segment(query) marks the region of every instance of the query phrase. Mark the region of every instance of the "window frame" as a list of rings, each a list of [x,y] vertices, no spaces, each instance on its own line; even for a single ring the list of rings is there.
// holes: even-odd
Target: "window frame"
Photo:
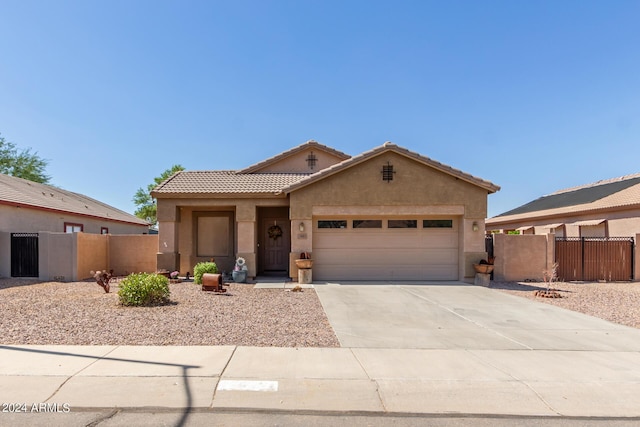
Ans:
[[[418,220],[416,219],[388,219],[387,222],[387,228],[390,229],[398,230],[403,229],[410,230],[414,230],[418,229]],[[401,222],[407,224],[407,226],[400,226]],[[392,222],[399,224],[397,225],[399,226],[394,226],[393,227]],[[409,224],[411,224],[414,226],[409,226]]]
[[[65,233],[71,234],[75,232],[84,232],[84,225],[79,223],[65,222],[64,223],[64,227],[63,229]],[[67,227],[71,227],[71,231],[67,231]],[[79,230],[74,229],[79,227]]]
[[[422,228],[425,229],[452,229],[454,228],[453,219],[423,219],[422,222]],[[428,222],[435,224],[439,223],[443,225],[427,225]]]
[[[348,220],[344,220],[340,219],[341,220],[317,220],[317,229],[327,230],[328,229],[347,229],[348,227]],[[326,225],[331,224],[342,223],[345,225],[340,227],[334,226],[321,226],[321,223]]]
[[[351,219],[352,229],[365,230],[370,229],[368,230],[375,229],[383,229],[383,219]],[[356,226],[356,222],[359,222],[358,226]]]

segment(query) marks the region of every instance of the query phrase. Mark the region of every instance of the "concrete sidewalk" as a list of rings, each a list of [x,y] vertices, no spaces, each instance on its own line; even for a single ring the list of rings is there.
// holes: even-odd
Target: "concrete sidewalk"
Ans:
[[[208,347],[80,346],[2,346],[0,350],[0,399],[4,405],[23,405],[28,412],[36,405],[45,411],[65,412],[106,408],[198,408],[206,410],[237,409],[292,411],[315,411],[400,414],[473,414],[608,417],[640,417],[640,351],[596,351],[322,348],[261,348],[228,346]]]

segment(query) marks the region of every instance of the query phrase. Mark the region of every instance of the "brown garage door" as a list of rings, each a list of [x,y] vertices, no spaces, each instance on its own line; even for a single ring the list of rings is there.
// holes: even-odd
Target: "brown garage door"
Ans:
[[[458,280],[458,228],[456,219],[417,219],[385,218],[363,219],[359,218],[329,219],[318,218],[314,220],[313,245],[313,256],[314,260],[313,275],[315,280]]]

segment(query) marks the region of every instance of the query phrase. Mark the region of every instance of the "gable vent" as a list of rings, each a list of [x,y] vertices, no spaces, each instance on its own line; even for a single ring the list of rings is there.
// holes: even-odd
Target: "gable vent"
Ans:
[[[317,162],[317,158],[312,151],[311,151],[306,160],[307,163],[309,168],[312,170],[315,168]]]
[[[396,172],[394,170],[393,165],[390,164],[390,162],[387,162],[387,165],[383,165],[381,173],[382,173],[382,180],[388,182],[392,181],[393,180],[393,176]]]

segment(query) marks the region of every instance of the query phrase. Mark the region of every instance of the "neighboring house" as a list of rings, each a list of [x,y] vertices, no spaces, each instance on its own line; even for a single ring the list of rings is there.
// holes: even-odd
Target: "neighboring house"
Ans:
[[[80,232],[103,234],[148,234],[149,226],[147,222],[132,215],[86,196],[52,186],[38,183],[0,173],[0,232]]]
[[[69,237],[64,233],[85,232],[88,238],[83,240],[94,241],[88,237],[92,234],[129,235],[140,235],[149,233],[149,226],[147,222],[127,213],[83,195],[48,185],[38,183],[6,175],[0,173],[0,277],[37,277],[49,281],[52,277],[81,278],[90,271],[78,270],[78,257],[90,257],[88,247],[70,247],[71,240],[53,236]],[[98,264],[106,267],[105,261]]]
[[[640,232],[640,174],[634,174],[562,190],[539,198],[519,207],[486,220],[486,232],[507,232],[518,231],[522,234],[554,234],[558,237],[632,237]]]
[[[158,204],[159,238],[158,269],[192,271],[197,262],[215,259],[221,270],[231,271],[238,255],[246,259],[250,275],[279,275],[298,278],[294,260],[307,251],[313,260],[313,280],[460,280],[474,276],[472,264],[485,257],[484,225],[487,209],[487,195],[499,190],[498,186],[388,142],[354,157],[313,141],[309,142],[239,171],[180,171],[151,191]]]

